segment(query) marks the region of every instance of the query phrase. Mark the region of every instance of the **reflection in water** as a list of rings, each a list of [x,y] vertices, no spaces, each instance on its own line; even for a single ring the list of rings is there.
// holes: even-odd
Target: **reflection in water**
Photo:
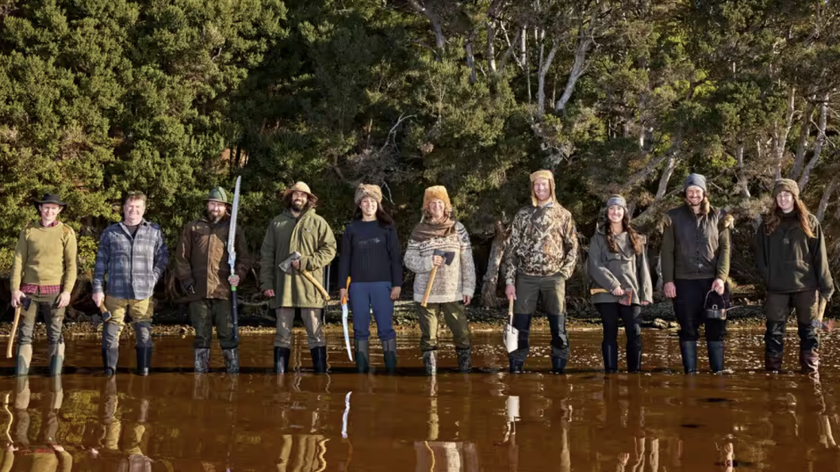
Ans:
[[[252,471],[273,470],[278,472],[365,471],[471,472],[476,471],[602,471],[665,472],[758,470],[767,471],[840,471],[840,453],[834,433],[840,420],[836,404],[837,372],[828,364],[819,381],[798,375],[751,373],[742,367],[735,375],[605,374],[596,371],[600,363],[600,333],[590,339],[578,334],[576,373],[560,376],[540,374],[510,375],[504,371],[463,374],[440,371],[437,376],[333,374],[325,375],[243,373],[233,377],[225,374],[157,373],[148,377],[121,374],[111,378],[69,373],[54,379],[37,376],[0,378],[4,441],[0,456],[0,471]],[[653,347],[646,366],[672,355],[678,364],[678,345],[663,337],[647,344]],[[476,362],[504,365],[506,352],[493,348],[475,349]],[[260,346],[241,343],[242,360],[247,362]],[[836,341],[831,338],[824,345],[827,360]],[[182,354],[190,356],[192,345],[185,339]],[[419,371],[422,361],[405,356],[406,366],[415,360]],[[70,341],[67,352],[80,352]],[[591,356],[592,369],[581,368]]]

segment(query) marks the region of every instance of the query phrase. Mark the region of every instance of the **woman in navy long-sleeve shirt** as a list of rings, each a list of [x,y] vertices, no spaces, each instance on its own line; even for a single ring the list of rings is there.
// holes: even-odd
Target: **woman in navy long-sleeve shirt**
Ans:
[[[346,227],[342,240],[339,267],[339,280],[341,284],[350,277],[350,284],[348,302],[353,314],[354,340],[357,367],[359,372],[369,372],[370,312],[372,308],[378,331],[378,336],[382,342],[386,369],[390,372],[395,371],[397,358],[396,347],[396,333],[393,328],[394,301],[400,297],[402,278],[401,251],[393,219],[381,207],[382,192],[379,186],[360,184],[355,195],[356,210],[353,221]],[[345,289],[341,288],[340,295],[343,299]]]

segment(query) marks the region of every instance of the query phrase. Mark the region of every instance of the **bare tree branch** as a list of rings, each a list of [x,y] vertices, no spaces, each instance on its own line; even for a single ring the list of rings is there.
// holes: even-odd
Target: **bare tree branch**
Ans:
[[[814,145],[814,150],[813,155],[803,172],[798,183],[800,192],[804,192],[809,180],[811,172],[818,162],[826,140],[826,132],[829,96],[826,94],[820,106],[820,120],[818,126],[818,135]]]

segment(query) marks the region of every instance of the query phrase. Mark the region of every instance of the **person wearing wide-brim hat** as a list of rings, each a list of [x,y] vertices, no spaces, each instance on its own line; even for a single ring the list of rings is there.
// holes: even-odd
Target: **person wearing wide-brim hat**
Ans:
[[[402,277],[401,249],[393,219],[382,209],[382,192],[378,185],[359,184],[354,199],[356,206],[353,220],[346,226],[342,239],[339,265],[340,297],[345,296],[345,285],[349,276],[351,282],[348,302],[353,314],[353,321],[355,356],[358,372],[367,372],[369,368],[370,313],[373,312],[382,346],[385,365],[388,372],[395,372],[397,359],[396,334],[393,325],[394,302],[398,299],[401,291]]]
[[[233,275],[229,267],[227,244],[230,233],[230,222],[228,193],[222,188],[216,187],[210,191],[205,200],[205,214],[200,218],[189,223],[184,227],[175,257],[175,275],[186,295],[182,301],[189,303],[190,319],[195,330],[194,351],[194,368],[196,373],[205,373],[209,371],[210,349],[214,323],[227,372],[232,374],[239,372],[238,340],[233,326],[231,296],[231,287],[239,285],[250,269],[252,262],[244,231],[237,225],[235,237],[236,262]]]
[[[22,311],[18,335],[18,346],[16,360],[16,375],[28,375],[32,356],[32,336],[37,315],[43,316],[47,328],[49,375],[61,375],[64,356],[64,342],[62,334],[64,314],[77,278],[77,242],[74,230],[56,219],[67,206],[57,194],[45,194],[43,198],[33,202],[40,215],[39,220],[29,224],[22,230],[16,247],[11,276],[12,306],[21,306],[27,297],[30,301],[28,308]]]
[[[605,372],[616,372],[618,368],[618,323],[621,319],[625,327],[627,368],[629,372],[639,372],[641,368],[642,343],[640,325],[641,306],[650,304],[652,300],[652,285],[646,252],[646,239],[632,227],[626,201],[621,195],[613,195],[607,200],[604,211],[599,219],[595,234],[590,241],[587,263],[588,274],[593,282],[593,288],[605,290],[592,296],[592,301],[602,318],[604,329],[602,350]]]
[[[798,183],[789,179],[776,180],[772,193],[773,202],[755,235],[756,259],[757,268],[766,286],[765,312],[767,317],[765,339],[765,368],[769,371],[779,371],[782,367],[786,318],[793,307],[796,313],[800,343],[800,366],[803,373],[817,373],[819,363],[819,331],[825,306],[833,294],[834,284],[829,267],[824,236],[819,221],[809,211],[800,197]]]
[[[336,254],[336,243],[334,235],[327,222],[316,213],[317,199],[305,182],[298,182],[282,193],[284,211],[269,223],[261,248],[261,271],[260,280],[262,293],[269,298],[269,306],[276,311],[277,321],[274,345],[274,368],[276,373],[286,373],[291,353],[293,323],[296,309],[299,309],[307,332],[308,342],[315,372],[324,374],[327,369],[326,341],[323,330],[323,310],[325,303],[317,288],[301,273],[306,270],[316,282],[324,280],[324,268],[331,263]],[[284,272],[279,266],[296,252],[300,253],[300,259],[291,263],[290,273]]]
[[[727,280],[729,272],[731,251],[730,234],[734,219],[723,210],[710,207],[706,179],[702,174],[690,174],[683,183],[684,204],[668,211],[664,219],[663,239],[660,256],[665,296],[674,300],[674,309],[680,328],[679,334],[681,354],[685,373],[697,373],[697,345],[700,326],[705,325],[705,336],[707,343],[710,370],[715,373],[724,371],[724,341],[726,333],[726,319],[707,317],[705,308],[716,305],[720,308],[728,308],[730,298]]]

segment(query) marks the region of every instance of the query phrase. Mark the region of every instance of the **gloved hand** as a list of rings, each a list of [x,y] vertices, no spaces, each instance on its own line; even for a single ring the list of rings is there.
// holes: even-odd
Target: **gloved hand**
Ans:
[[[195,292],[194,287],[195,283],[193,279],[184,279],[180,281],[182,288],[186,293],[190,294],[194,294]]]

